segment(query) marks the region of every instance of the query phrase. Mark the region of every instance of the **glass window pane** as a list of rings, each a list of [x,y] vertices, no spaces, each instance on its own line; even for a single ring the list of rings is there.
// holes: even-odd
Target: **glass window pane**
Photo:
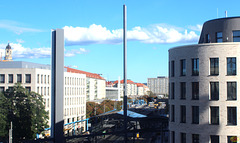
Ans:
[[[217,135],[212,135],[210,136],[211,142],[212,143],[219,143],[219,136]]]
[[[194,100],[198,100],[199,98],[199,83],[197,82],[192,82],[192,99]]]
[[[181,88],[180,90],[181,94],[181,99],[186,99],[186,83],[185,82],[181,82],[180,85],[181,85],[180,89]]]
[[[22,83],[22,75],[21,74],[17,74],[17,81],[18,83]]]
[[[237,117],[236,119],[237,116],[236,107],[227,107],[228,120],[226,121],[228,121],[228,125],[237,125]]]
[[[192,134],[192,143],[199,143],[199,134]]]
[[[5,75],[4,74],[0,74],[0,83],[5,83]]]
[[[230,100],[236,100],[237,99],[236,94],[236,84],[238,83],[234,82],[227,82],[227,99]]]
[[[240,36],[240,31],[233,31],[233,36]]]
[[[211,113],[211,124],[219,124],[219,107],[210,107]]]
[[[9,83],[13,83],[13,74],[9,74],[8,77]]]

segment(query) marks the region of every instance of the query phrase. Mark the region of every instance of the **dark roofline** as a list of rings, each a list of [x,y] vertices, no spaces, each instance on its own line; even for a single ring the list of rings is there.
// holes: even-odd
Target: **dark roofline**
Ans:
[[[205,22],[203,23],[205,23],[218,20],[231,19],[240,18],[240,16],[235,16],[237,17],[226,17],[213,19],[209,20]]]

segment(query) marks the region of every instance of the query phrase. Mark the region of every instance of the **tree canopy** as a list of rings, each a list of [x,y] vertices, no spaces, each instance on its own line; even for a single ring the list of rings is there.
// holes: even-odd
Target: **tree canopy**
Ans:
[[[105,100],[99,104],[94,102],[87,102],[86,105],[86,112],[87,112],[86,114],[87,118],[91,117],[95,115],[95,111],[97,116],[98,115],[104,113],[104,111],[107,112],[114,109],[115,107],[117,111],[118,110],[120,110],[121,109],[122,101],[117,101]],[[96,109],[95,107],[96,105]]]
[[[34,92],[31,92],[26,89],[19,84],[17,84],[12,88],[8,89],[8,90],[1,93],[0,94],[0,110],[0,140],[3,140],[8,138],[8,131],[10,128],[10,124],[12,121],[13,127],[13,140],[18,141],[18,140],[27,139],[33,139],[35,138],[37,133],[41,133],[44,129],[48,127],[47,120],[48,122],[48,114],[45,110],[45,106],[44,105],[42,96]]]

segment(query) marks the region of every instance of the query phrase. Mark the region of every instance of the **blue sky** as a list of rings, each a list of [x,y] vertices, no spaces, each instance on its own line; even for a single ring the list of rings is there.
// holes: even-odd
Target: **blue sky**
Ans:
[[[98,73],[108,80],[117,80],[119,75],[122,77],[123,66],[122,23],[123,13],[122,15],[123,4],[127,5],[127,28],[128,32],[127,55],[127,77],[135,82],[147,82],[147,78],[151,78],[159,76],[168,76],[168,49],[172,47],[189,44],[197,44],[202,25],[205,21],[217,18],[221,18],[225,16],[225,11],[228,10],[228,17],[240,16],[239,0],[224,1],[222,0],[203,0],[199,1],[185,0],[180,1],[178,0],[44,0],[38,1],[20,0],[1,0],[0,5],[0,51],[4,57],[4,49],[9,41],[13,49],[13,57],[15,61],[28,61],[45,64],[50,64],[51,60],[51,29],[63,28],[65,33],[65,65],[82,70],[94,73]]]

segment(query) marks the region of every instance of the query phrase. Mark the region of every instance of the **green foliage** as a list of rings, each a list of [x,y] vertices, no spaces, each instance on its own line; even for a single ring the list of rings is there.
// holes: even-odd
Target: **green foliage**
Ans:
[[[0,137],[1,137],[0,139],[6,137],[8,133],[7,128],[7,115],[8,111],[7,106],[4,106],[4,105],[7,101],[7,100],[3,94],[1,92],[0,94]]]
[[[107,112],[113,110],[115,108],[117,109],[115,110],[120,110],[121,109],[122,101],[117,101],[107,100],[103,100],[105,101],[101,102],[101,104],[100,104],[93,102],[87,102],[86,105],[86,115],[87,113],[86,117],[88,118],[94,116],[96,112],[96,116],[97,115],[104,113],[104,108],[106,113]]]
[[[7,91],[3,93],[5,102],[0,102],[0,106],[4,106],[7,107],[7,114],[1,114],[0,116],[4,116],[7,120],[5,133],[9,134],[8,133],[8,131],[10,127],[10,123],[12,120],[13,126],[13,139],[15,140],[28,139],[33,139],[35,138],[37,133],[41,133],[44,129],[48,127],[47,122],[48,118],[48,114],[45,110],[42,97],[38,94],[34,92],[30,92],[24,88],[19,84],[16,84],[13,88],[13,90],[7,90]],[[2,135],[5,136],[7,135]]]

